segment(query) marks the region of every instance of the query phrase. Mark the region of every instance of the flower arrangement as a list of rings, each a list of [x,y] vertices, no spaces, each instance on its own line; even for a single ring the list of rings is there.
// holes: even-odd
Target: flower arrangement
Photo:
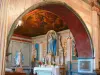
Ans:
[[[38,61],[38,64],[41,66],[43,63],[40,61]]]

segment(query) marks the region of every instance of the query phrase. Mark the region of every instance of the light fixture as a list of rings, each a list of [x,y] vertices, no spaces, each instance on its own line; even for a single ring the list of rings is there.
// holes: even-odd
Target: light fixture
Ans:
[[[15,28],[17,28],[17,27],[22,25],[23,21],[21,20],[19,20]]]
[[[19,26],[21,26],[23,22],[21,21],[23,20],[19,20],[18,23]]]

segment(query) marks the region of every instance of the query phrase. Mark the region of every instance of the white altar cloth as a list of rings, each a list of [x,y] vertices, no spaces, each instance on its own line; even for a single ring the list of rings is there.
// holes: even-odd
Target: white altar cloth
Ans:
[[[34,73],[37,73],[37,75],[60,75],[59,68],[58,66],[54,66],[50,67],[34,67]]]

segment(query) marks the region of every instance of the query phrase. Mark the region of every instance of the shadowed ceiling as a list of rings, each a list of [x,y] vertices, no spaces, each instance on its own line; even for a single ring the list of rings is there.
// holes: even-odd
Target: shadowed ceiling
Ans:
[[[16,34],[26,36],[32,37],[40,35],[44,35],[45,34],[50,30],[55,30],[56,32],[64,30],[69,28],[66,26],[68,25],[64,24],[64,23],[60,17],[51,12],[44,10],[40,9],[36,9],[36,10],[30,12],[22,17],[22,20],[23,24],[22,22],[21,26],[17,26],[17,27],[14,32],[14,34]]]

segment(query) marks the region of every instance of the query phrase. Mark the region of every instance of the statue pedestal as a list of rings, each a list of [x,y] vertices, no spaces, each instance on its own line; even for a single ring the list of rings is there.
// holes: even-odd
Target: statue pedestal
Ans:
[[[24,73],[23,68],[21,67],[17,67],[15,70],[15,71],[20,73]]]

